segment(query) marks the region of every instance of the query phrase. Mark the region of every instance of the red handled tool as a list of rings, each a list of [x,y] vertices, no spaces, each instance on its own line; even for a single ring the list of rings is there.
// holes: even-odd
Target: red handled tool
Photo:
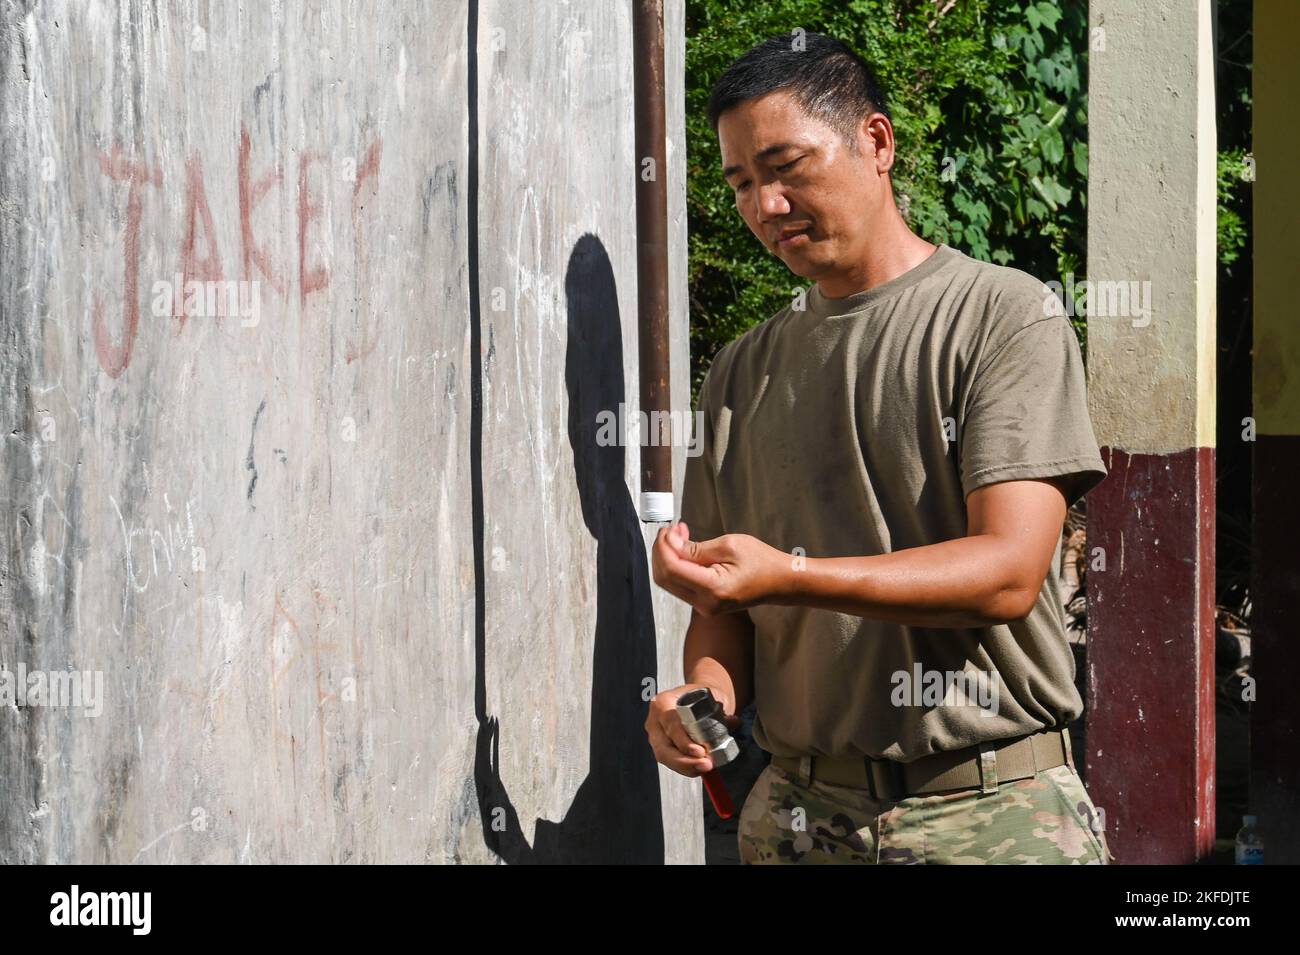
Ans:
[[[677,698],[676,709],[689,738],[705,748],[715,767],[702,775],[703,783],[718,816],[722,819],[729,819],[735,812],[734,804],[717,768],[735,760],[739,753],[738,744],[731,736],[722,717],[721,707],[708,688],[695,688]]]

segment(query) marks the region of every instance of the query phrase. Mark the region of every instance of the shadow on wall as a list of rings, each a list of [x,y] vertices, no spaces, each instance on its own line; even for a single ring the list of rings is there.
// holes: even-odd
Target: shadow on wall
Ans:
[[[657,654],[649,574],[640,522],[625,481],[625,450],[621,445],[601,446],[597,443],[597,412],[614,411],[626,400],[621,325],[613,270],[601,240],[589,234],[579,239],[571,254],[565,280],[568,336],[565,367],[569,434],[584,522],[597,543],[597,600],[590,707],[591,725],[589,771],[561,822],[538,819],[534,842],[530,847],[500,777],[499,746],[501,723],[480,707],[474,778],[486,845],[504,861],[513,864],[630,863],[661,864],[665,859],[658,769],[643,728],[648,705],[642,698],[642,680],[657,675]],[[485,629],[481,613],[476,631],[477,687],[485,688]],[[473,449],[474,479],[481,491],[481,447]],[[481,562],[476,575],[477,602],[484,607],[484,581]],[[481,511],[473,524],[476,541],[483,541]]]

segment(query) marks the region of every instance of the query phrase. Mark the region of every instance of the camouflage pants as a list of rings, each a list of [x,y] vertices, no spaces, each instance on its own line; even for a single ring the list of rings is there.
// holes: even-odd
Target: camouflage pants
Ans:
[[[1090,824],[1099,817],[1075,770],[1068,764],[1040,772],[1034,777],[1003,783],[995,793],[972,789],[916,796],[889,803],[874,801],[867,791],[814,781],[806,787],[799,777],[770,764],[760,775],[743,806],[738,820],[741,863],[751,864],[1107,864],[1110,854],[1099,825]]]

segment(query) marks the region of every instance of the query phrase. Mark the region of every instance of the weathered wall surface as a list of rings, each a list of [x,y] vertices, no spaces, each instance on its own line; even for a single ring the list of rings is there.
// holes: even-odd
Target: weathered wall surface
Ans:
[[[86,673],[81,706],[0,705],[0,862],[351,861],[700,861],[699,785],[659,769],[645,743],[643,686],[678,683],[686,607],[652,586],[647,555],[652,534],[635,517],[636,450],[597,445],[594,414],[636,400],[636,291],[630,4],[495,2],[114,3],[94,1],[0,4],[0,272],[3,540],[0,546],[0,663],[10,670]],[[681,1],[667,13],[673,228],[673,361],[679,408],[687,404]],[[214,316],[186,292],[186,281],[249,281],[240,309]]]

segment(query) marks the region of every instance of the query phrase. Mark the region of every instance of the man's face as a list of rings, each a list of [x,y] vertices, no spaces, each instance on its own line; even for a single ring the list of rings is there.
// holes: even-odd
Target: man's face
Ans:
[[[854,154],[836,129],[804,113],[789,93],[781,91],[743,103],[721,114],[718,127],[724,176],[733,189],[737,209],[752,232],[796,274],[811,280],[839,274],[860,264],[876,223],[881,222],[883,202],[893,202],[886,172],[892,163],[892,133],[883,144],[865,131],[858,132],[859,153]]]

